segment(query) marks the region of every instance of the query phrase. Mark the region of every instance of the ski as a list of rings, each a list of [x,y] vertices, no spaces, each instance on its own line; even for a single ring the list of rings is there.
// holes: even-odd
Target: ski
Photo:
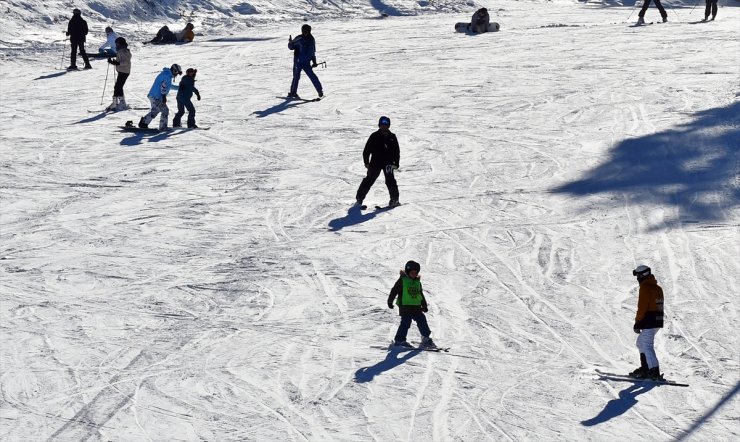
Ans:
[[[126,109],[118,110],[108,110],[104,109],[100,110],[92,110],[88,109],[89,114],[90,113],[113,113],[120,112],[126,110],[140,110],[138,111],[146,110],[150,110],[150,108],[146,107],[127,107]]]
[[[661,385],[667,385],[683,387],[689,387],[689,384],[681,383],[669,380],[655,380],[647,378],[645,379],[635,378],[628,375],[619,374],[615,373],[603,372],[599,370],[596,370],[600,377],[604,379],[617,381],[630,382],[650,382]]]
[[[402,204],[399,203],[399,204],[391,206],[392,205],[384,206],[376,205],[375,208],[376,211],[385,211],[390,210],[394,208],[398,207]]]
[[[283,99],[288,101],[309,102],[316,102],[321,101],[323,97],[319,97],[312,99],[306,99],[298,97],[297,97],[278,96],[277,98]]]
[[[439,352],[449,352],[450,347],[438,347],[432,348],[420,346],[418,347],[410,346],[410,347],[398,345],[391,344],[386,346],[372,345],[371,344],[370,348],[385,350],[406,351],[416,351]]]

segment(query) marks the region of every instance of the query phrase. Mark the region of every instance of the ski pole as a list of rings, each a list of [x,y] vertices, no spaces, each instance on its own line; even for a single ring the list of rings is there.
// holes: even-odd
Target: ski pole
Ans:
[[[698,4],[699,2],[699,0],[697,0],[692,8],[690,12],[690,16],[691,15]]]
[[[100,102],[101,106],[103,103],[105,91],[107,84],[107,80],[110,67],[110,64],[108,64],[108,69],[107,67],[105,81],[103,91],[101,95],[101,104]]]
[[[629,22],[629,21],[637,6],[637,1],[635,1],[635,2],[631,11],[631,12],[626,21]]]
[[[320,66],[322,66],[322,68],[326,68],[327,66],[326,61],[324,61],[320,63],[317,63],[317,67]]]
[[[65,68],[63,66],[64,62],[66,47],[66,40],[67,42],[66,36],[65,39],[63,41],[63,48],[61,61],[60,66],[60,70]]]

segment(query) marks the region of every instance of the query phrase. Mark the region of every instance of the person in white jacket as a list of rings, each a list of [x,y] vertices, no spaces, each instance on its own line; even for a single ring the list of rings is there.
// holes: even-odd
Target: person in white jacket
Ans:
[[[99,47],[99,53],[107,56],[112,57],[116,56],[116,47],[115,42],[118,36],[111,27],[106,27],[105,31],[107,38],[105,42]]]

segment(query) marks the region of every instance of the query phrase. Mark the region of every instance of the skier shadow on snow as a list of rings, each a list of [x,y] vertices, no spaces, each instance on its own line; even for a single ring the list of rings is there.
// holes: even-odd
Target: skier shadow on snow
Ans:
[[[675,227],[683,223],[719,222],[725,220],[722,214],[727,213],[740,204],[740,187],[736,186],[736,160],[740,147],[740,127],[737,123],[737,117],[740,113],[740,101],[724,107],[708,109],[697,113],[692,121],[664,131],[622,141],[613,147],[609,157],[601,164],[576,181],[554,188],[553,192],[570,194],[578,197],[605,194],[613,195],[612,204],[621,207],[625,204],[621,195],[627,195],[631,203],[647,211],[650,206],[665,207],[675,206],[678,210],[676,219],[665,219],[662,224],[650,226],[650,230]]]
[[[258,118],[263,118],[273,114],[281,112],[293,107],[311,102],[312,101],[304,100],[296,101],[292,99],[284,99],[284,101],[278,104],[264,110],[258,111],[254,111],[253,114],[257,115]]]
[[[159,142],[167,139],[173,136],[185,133],[185,131],[172,132],[171,130],[166,132],[156,132],[152,134],[144,132],[133,132],[133,135],[127,138],[121,140],[120,144],[126,146],[136,146],[142,144],[145,138],[149,142]]]
[[[43,75],[33,79],[34,81],[39,80],[49,79],[52,78],[59,77],[68,73],[70,71],[63,70],[65,71],[62,71],[46,75]]]
[[[99,120],[103,118],[109,113],[104,111],[100,113],[91,117],[83,119],[72,124],[83,124],[93,122]]]
[[[355,373],[355,383],[363,383],[370,382],[377,376],[402,364],[423,351],[420,349],[413,349],[411,350],[399,348],[390,348],[384,360],[381,361],[372,366],[359,368]]]
[[[619,398],[610,400],[599,414],[592,418],[580,422],[584,426],[593,426],[601,424],[608,421],[613,418],[623,415],[625,413],[638,402],[636,397],[649,391],[659,385],[654,383],[637,383],[632,385],[619,392]]]
[[[331,231],[338,231],[345,227],[347,227],[365,222],[388,210],[377,210],[364,213],[357,207],[353,207],[349,209],[344,217],[334,219],[330,221],[328,225]]]

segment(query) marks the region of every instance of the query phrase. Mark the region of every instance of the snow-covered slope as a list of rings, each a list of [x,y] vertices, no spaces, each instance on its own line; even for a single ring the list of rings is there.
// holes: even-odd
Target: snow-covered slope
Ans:
[[[625,23],[631,8],[591,8],[567,2],[502,2],[489,5],[503,31],[471,37],[452,32],[452,23],[468,19],[468,12],[367,20],[326,20],[314,26],[326,99],[310,103],[285,102],[292,62],[286,36],[297,33],[302,20],[248,28],[226,39],[210,34],[189,45],[152,47],[133,43],[134,66],[125,90],[130,103],[141,107],[156,72],[174,62],[199,68],[198,123],[211,129],[142,136],[121,132],[117,127],[144,114],[136,110],[110,115],[98,114],[106,73],[105,62],[93,61],[93,71],[60,72],[60,48],[21,46],[1,62],[0,83],[0,439],[13,441],[146,440],[476,441],[481,440],[728,441],[740,438],[738,295],[740,291],[740,165],[738,8],[722,8],[716,22],[698,24],[702,11],[677,10],[671,23],[632,29]],[[691,384],[686,388],[598,380],[594,368],[623,373],[637,365],[633,328],[637,285],[629,271],[639,263],[651,265],[666,294],[667,323],[655,342],[665,376]],[[400,207],[386,213],[347,211],[363,175],[361,149],[381,114],[389,115],[401,143]],[[420,262],[434,340],[452,347],[450,354],[388,352],[378,348],[391,340],[399,319],[384,303],[400,267],[410,258]],[[366,202],[385,204],[388,194],[380,178]],[[298,93],[315,96],[305,77]],[[105,103],[109,101],[112,73],[108,73]]]

